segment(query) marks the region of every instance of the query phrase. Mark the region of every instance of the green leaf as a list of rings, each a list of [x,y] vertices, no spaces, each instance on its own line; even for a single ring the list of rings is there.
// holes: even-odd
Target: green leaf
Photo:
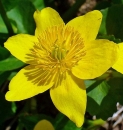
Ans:
[[[1,16],[0,14],[0,32],[4,33],[8,33],[7,29],[5,25]]]
[[[4,60],[0,61],[0,71],[7,71],[16,69],[21,67],[24,66],[24,63],[21,61],[12,56],[10,56],[10,57]]]
[[[18,72],[11,72],[11,73],[8,78],[9,82],[17,73]]]
[[[83,129],[81,130],[98,130],[100,127],[101,126],[105,124],[105,121],[101,120],[103,119],[90,120],[86,119],[88,120],[85,119],[85,121],[83,125]]]
[[[0,32],[0,41],[2,46],[5,41],[6,43],[6,41],[10,35],[8,33],[4,33]],[[2,30],[2,29],[1,28],[1,30]]]
[[[123,4],[123,0],[112,0],[112,3],[115,4]]]
[[[88,88],[96,82],[96,80],[84,80],[84,81],[86,88]]]
[[[22,1],[20,0],[1,0],[3,5],[6,10],[7,11],[11,10],[13,8],[17,5],[19,1]]]
[[[40,10],[45,7],[44,0],[31,0],[31,1],[34,5],[36,9]]]
[[[56,118],[55,121],[54,125],[55,129],[56,130],[62,130],[69,120],[66,116],[61,113],[59,113]]]
[[[100,35],[104,35],[105,34],[106,36],[107,33],[106,22],[108,11],[109,8],[107,8],[103,10],[100,11],[102,12],[103,16],[100,28],[99,33]]]
[[[0,93],[0,124],[1,124],[6,120],[15,114],[14,113],[12,110],[12,103],[5,100],[5,95],[2,93]]]
[[[16,129],[17,130],[24,130],[24,128],[23,124],[19,123]]]
[[[33,18],[33,14],[36,9],[35,8],[31,1],[27,0],[22,0],[20,1],[19,1],[16,7],[7,12],[7,14],[9,18],[14,25],[15,22],[15,26],[17,29],[17,33],[25,33],[34,34],[35,26],[34,20]]]
[[[96,115],[98,119],[99,118],[103,118],[101,119],[106,120],[107,118],[112,116],[115,111],[116,113],[116,103],[118,102],[122,104],[123,104],[123,96],[122,98],[123,92],[123,78],[113,78],[107,82],[110,87],[108,94],[105,96],[100,105],[96,103],[97,102],[90,97],[88,97],[87,102],[88,100],[87,105],[87,111],[92,115]]]
[[[74,123],[70,120],[69,120],[64,127],[63,130],[81,130],[81,128],[79,128],[74,124],[76,123]]]
[[[0,60],[2,60],[6,58],[10,55],[9,51],[3,47],[0,46]]]
[[[101,26],[99,32],[99,34],[102,34],[113,35],[117,38],[121,39],[123,42],[123,14],[122,16],[123,12],[123,5],[114,5],[106,9],[102,10],[101,11],[103,15],[103,18]]]
[[[122,104],[123,104],[123,96],[122,98],[123,94],[123,78],[115,78],[111,79],[108,83],[110,86],[109,92],[108,94],[104,99],[101,104],[100,108],[101,108],[99,113],[97,114],[97,118],[100,117],[105,120],[109,117],[110,117],[112,116],[115,111],[116,113],[116,103],[118,102]]]
[[[100,80],[88,80],[87,82],[85,82],[85,84],[87,86],[86,88],[87,88],[86,90],[88,94],[91,91],[95,88],[100,84],[103,82],[104,79],[100,79]],[[88,87],[87,85],[89,85]],[[88,83],[88,84],[87,83]],[[90,85],[89,84],[90,84]]]
[[[96,8],[95,6],[94,10],[99,10],[104,9],[110,6],[111,6],[111,2],[109,1],[99,1],[98,3],[97,1]]]
[[[91,91],[88,93],[88,96],[95,100],[96,102],[100,105],[103,99],[107,94],[110,87],[109,86],[104,80],[102,83],[97,86]]]
[[[0,75],[0,88],[2,84],[6,81],[10,74],[10,72],[1,72]]]
[[[88,96],[87,97],[87,106],[86,111],[88,112],[92,115],[97,115],[99,112],[100,108],[99,104],[97,104],[95,100]],[[101,117],[100,116],[100,118],[101,118]]]
[[[56,118],[55,121],[54,125],[55,129],[56,130],[81,130],[81,128],[79,128],[74,124],[76,123],[74,123],[67,118],[66,116],[61,113],[59,113]]]

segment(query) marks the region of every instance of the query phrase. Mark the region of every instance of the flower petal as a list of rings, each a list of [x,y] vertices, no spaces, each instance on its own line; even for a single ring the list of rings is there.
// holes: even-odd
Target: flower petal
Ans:
[[[121,44],[118,44],[119,48],[119,55],[118,59],[112,67],[113,68],[119,72],[123,74],[123,43],[119,43]]]
[[[90,42],[86,48],[85,46],[86,50],[86,54],[82,59],[82,60],[78,62],[78,64],[74,67],[72,69],[72,73],[77,77],[83,79],[92,79],[97,77],[101,75],[109,69],[116,61],[118,57],[118,48],[117,44],[114,43],[110,41],[106,40],[97,40]]]
[[[66,24],[69,26],[72,26],[73,27],[80,32],[82,37],[85,42],[88,41],[90,41],[95,40],[96,36],[97,36],[100,25],[101,24],[102,16],[101,12],[97,10],[93,11],[92,11],[82,16],[80,16],[76,18],[75,18]]]
[[[45,8],[40,11],[37,10],[36,12],[35,10],[34,17],[36,24],[36,28],[37,26],[36,31],[36,35],[41,33],[43,31],[50,27],[58,25],[64,24],[63,20],[62,19],[58,13],[58,12],[53,9],[49,7]]]
[[[9,90],[6,94],[6,100],[11,101],[18,101],[29,98],[36,95],[40,93],[42,93],[47,90],[54,85],[53,84],[52,82],[49,82],[47,85],[46,82],[41,82],[41,79],[44,77],[40,75],[43,73],[40,69],[39,72],[34,67],[30,65],[26,67],[20,70],[17,74],[11,81],[9,85]]]
[[[47,120],[44,119],[40,121],[35,125],[34,130],[55,130],[52,124]]]
[[[25,54],[30,54],[30,49],[33,48],[34,44],[34,43],[38,41],[36,37],[34,36],[33,36],[26,34],[19,34],[14,36],[13,36],[8,39],[4,44],[5,48],[6,48],[10,51],[12,55],[24,62],[28,61],[27,60],[26,56],[27,58],[27,55]]]
[[[66,78],[60,83],[62,84],[56,87],[52,87],[50,90],[50,92],[51,98],[54,104],[58,110],[64,114],[74,122],[79,127],[81,127],[84,121],[84,117],[86,106],[86,92],[83,80],[81,80],[75,77],[71,74],[66,73]]]

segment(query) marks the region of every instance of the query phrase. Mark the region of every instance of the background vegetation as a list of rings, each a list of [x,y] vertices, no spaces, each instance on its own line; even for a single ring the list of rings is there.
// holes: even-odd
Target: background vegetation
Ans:
[[[99,10],[103,13],[103,18],[101,26],[97,38],[101,38],[108,39],[117,43],[122,42],[123,40],[123,0],[0,0],[0,53],[0,130],[33,130],[37,122],[43,119],[49,120],[53,125],[56,130],[86,130],[109,129],[113,129],[111,124],[105,128],[100,126],[110,117],[112,117],[113,113],[117,111],[116,104],[118,103],[123,104],[123,75],[119,73],[112,69],[109,70],[104,74],[96,79],[90,80],[86,80],[85,82],[87,89],[88,100],[87,104],[87,108],[85,116],[85,122],[82,128],[78,128],[66,117],[60,113],[55,107],[51,101],[48,91],[44,93],[23,101],[17,102],[9,102],[5,100],[5,94],[8,89],[8,84],[11,79],[25,64],[20,61],[14,57],[3,47],[3,43],[11,36],[19,33],[23,33],[34,34],[35,26],[33,15],[34,11],[37,9],[41,10],[43,8],[49,6],[57,10],[66,23],[73,18],[77,16],[82,15],[92,10]],[[121,124],[119,129],[123,128]],[[96,116],[96,120],[92,119]]]

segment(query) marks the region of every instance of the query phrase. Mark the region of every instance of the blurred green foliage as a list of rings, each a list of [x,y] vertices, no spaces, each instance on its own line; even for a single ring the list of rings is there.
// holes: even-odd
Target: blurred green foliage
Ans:
[[[8,37],[19,33],[23,33],[34,34],[35,29],[35,25],[33,17],[33,14],[36,9],[40,10],[45,7],[49,6],[56,9],[60,14],[63,18],[65,22],[66,22],[77,16],[78,9],[84,4],[85,0],[78,0],[71,6],[69,5],[65,7],[62,0],[46,0],[48,1],[42,0],[1,0],[0,11],[1,15],[0,16],[0,130],[7,130],[10,126],[10,130],[33,130],[36,123],[42,119],[47,119],[52,123],[56,130],[84,130],[91,129],[91,125],[94,128],[100,127],[98,126],[102,124],[102,121],[98,123],[98,119],[96,123],[95,122],[85,117],[85,122],[82,128],[77,128],[74,123],[70,121],[67,117],[58,112],[48,97],[49,93],[45,92],[44,94],[38,95],[31,99],[26,99],[28,100],[12,103],[14,102],[9,102],[5,100],[5,94],[8,89],[8,84],[11,79],[25,64],[20,61],[14,57],[5,49],[3,44],[7,39]],[[123,75],[111,69],[110,73],[106,73],[96,79],[92,80],[86,80],[85,82],[87,89],[87,93],[88,97],[87,102],[87,111],[91,116],[95,115],[99,118],[105,120],[113,114],[116,110],[116,102],[123,104]],[[101,0],[97,2],[96,6],[91,9],[92,10],[96,9],[101,11],[103,15],[103,18],[99,33],[97,38],[108,39],[117,43],[123,42],[123,0],[115,0],[109,1]],[[1,13],[6,13],[5,18]],[[9,31],[11,27],[13,31]],[[3,11],[1,7],[3,7]]]

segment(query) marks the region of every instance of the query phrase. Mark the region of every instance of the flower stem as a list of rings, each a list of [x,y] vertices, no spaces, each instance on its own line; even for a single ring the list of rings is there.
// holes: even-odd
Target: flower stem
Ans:
[[[0,12],[3,20],[7,28],[9,34],[11,37],[14,33],[12,27],[8,18],[5,10],[1,1],[1,0],[0,1]]]

